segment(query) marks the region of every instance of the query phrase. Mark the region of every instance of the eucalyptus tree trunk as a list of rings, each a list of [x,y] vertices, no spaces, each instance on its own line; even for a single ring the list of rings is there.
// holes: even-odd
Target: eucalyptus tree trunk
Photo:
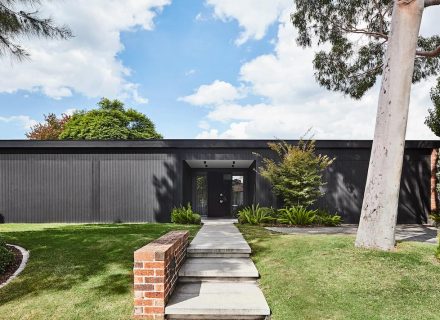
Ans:
[[[395,245],[395,232],[402,167],[411,87],[418,36],[424,8],[424,0],[395,0],[387,50],[384,60],[384,64],[381,89],[379,99],[375,131],[359,227],[355,246],[385,250],[392,250]]]

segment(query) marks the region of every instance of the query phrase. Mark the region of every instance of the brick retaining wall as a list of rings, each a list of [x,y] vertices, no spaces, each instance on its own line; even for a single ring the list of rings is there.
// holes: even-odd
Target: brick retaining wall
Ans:
[[[174,289],[178,277],[178,273],[184,261],[189,240],[189,231],[172,231],[152,242],[134,252],[134,319],[164,319],[164,310],[167,302]]]

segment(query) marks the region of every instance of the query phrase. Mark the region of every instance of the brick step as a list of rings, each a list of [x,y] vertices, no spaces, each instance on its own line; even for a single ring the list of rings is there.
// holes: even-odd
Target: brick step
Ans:
[[[206,320],[211,319],[242,319],[251,320],[264,319],[270,315],[270,310],[265,299],[263,294],[256,283],[242,282],[197,282],[193,283],[179,283],[172,295],[165,309],[165,313],[168,319],[202,319]]]

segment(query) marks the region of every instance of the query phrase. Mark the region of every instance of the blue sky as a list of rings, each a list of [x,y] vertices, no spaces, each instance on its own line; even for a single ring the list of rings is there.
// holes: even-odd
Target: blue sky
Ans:
[[[43,14],[53,15],[59,23],[68,23],[76,37],[68,41],[23,40],[31,55],[31,61],[21,62],[0,61],[0,139],[22,139],[28,127],[43,119],[43,115],[52,112],[57,114],[93,108],[100,97],[117,98],[148,115],[156,124],[158,131],[168,138],[296,138],[311,127],[317,138],[348,139],[368,139],[372,137],[377,97],[376,88],[360,101],[350,100],[337,93],[331,93],[319,87],[314,80],[311,62],[315,48],[304,50],[295,45],[295,31],[288,21],[288,14],[293,10],[290,0],[260,0],[258,6],[251,0],[190,0],[148,0],[106,1],[66,0],[62,2],[43,2]],[[434,137],[423,124],[429,102],[428,91],[434,80],[430,80],[414,87],[413,91],[408,138],[424,139]],[[424,32],[440,31],[432,18],[428,15],[423,28]]]

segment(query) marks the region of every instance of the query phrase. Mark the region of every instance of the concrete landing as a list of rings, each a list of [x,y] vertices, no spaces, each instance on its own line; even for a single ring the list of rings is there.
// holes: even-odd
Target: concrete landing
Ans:
[[[187,252],[189,257],[203,256],[206,257],[230,257],[234,255],[237,257],[247,257],[251,254],[251,249],[237,228],[231,223],[225,223],[223,222],[216,224],[212,222],[203,226],[189,246]]]
[[[270,310],[262,293],[256,283],[202,282],[197,283],[182,283],[177,286],[165,310],[168,319],[197,319],[197,316],[201,319],[263,319],[270,314]]]
[[[228,280],[255,280],[258,278],[259,274],[255,266],[251,260],[247,258],[187,258],[179,273],[179,281],[189,281],[190,279],[217,280],[228,278]]]

